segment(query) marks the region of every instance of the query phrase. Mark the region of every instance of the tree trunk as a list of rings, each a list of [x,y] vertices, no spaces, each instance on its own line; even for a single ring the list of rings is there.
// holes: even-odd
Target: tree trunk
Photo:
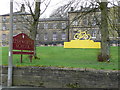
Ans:
[[[36,51],[37,53],[36,48],[36,40],[37,28],[37,22],[33,22],[32,26],[31,24],[30,36],[34,41],[34,56],[36,59],[37,55]]]
[[[32,12],[33,16],[32,14],[33,19],[33,23],[31,25],[30,36],[34,41],[34,55],[35,59],[39,58],[37,56],[36,49],[37,51],[36,46],[36,41],[37,29],[40,15],[40,6],[41,2],[39,2],[36,0],[35,4],[35,8],[34,15]]]
[[[100,57],[102,57],[98,59],[101,59],[98,61],[109,61],[110,59],[110,42],[109,37],[108,24],[107,18],[108,14],[108,10],[107,6],[108,2],[102,2],[100,3],[101,17],[101,24],[100,28],[101,32],[101,52]]]
[[[118,3],[119,7],[118,5],[118,23],[117,28],[118,26],[118,32],[117,30],[118,34],[118,46],[120,46],[120,0]]]

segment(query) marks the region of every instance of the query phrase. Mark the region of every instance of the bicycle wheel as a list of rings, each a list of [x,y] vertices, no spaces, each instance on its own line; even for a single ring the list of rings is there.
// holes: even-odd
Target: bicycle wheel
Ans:
[[[89,34],[87,34],[88,38],[89,41],[91,39],[91,35]]]
[[[79,34],[77,32],[74,36],[75,41],[76,40],[79,39]]]
[[[85,35],[84,33],[83,38],[84,40],[88,40],[88,35]]]

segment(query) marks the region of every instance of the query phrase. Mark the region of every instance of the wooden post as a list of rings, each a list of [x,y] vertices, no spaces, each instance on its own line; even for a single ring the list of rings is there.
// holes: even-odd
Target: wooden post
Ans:
[[[22,55],[21,53],[21,57],[20,61],[22,64]],[[20,51],[22,52],[22,50]]]
[[[32,62],[32,55],[30,55],[30,62]]]

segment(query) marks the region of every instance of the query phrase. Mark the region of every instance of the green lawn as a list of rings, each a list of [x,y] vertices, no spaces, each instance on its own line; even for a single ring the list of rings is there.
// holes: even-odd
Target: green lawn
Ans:
[[[37,47],[37,52],[39,58],[40,56],[40,59],[35,60],[34,58],[32,63],[29,62],[29,60],[28,55],[24,55],[23,58],[23,62],[21,65],[20,60],[20,55],[13,55],[13,64],[16,66],[52,66],[63,67],[67,67],[84,68],[90,68],[97,69],[114,70],[118,70],[118,47],[111,47],[111,59],[110,63],[104,62],[98,62],[97,60],[97,56],[100,50],[101,49],[65,49],[62,47]],[[2,63],[3,65],[7,65],[8,63],[8,47],[2,47]]]

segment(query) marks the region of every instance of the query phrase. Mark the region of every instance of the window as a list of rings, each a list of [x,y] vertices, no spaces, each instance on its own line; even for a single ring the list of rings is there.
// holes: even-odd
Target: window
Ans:
[[[62,40],[65,40],[66,38],[66,36],[65,32],[62,32]]]
[[[37,24],[39,25],[39,27],[38,25],[39,29],[44,29],[44,24],[42,23]]]
[[[5,40],[6,38],[6,34],[2,34],[2,40]]]
[[[53,40],[57,40],[57,33],[55,32],[53,32]]]
[[[96,37],[96,31],[95,29],[92,33],[92,36],[95,37]]]
[[[78,20],[74,20],[72,24],[74,25],[78,25]]]
[[[65,29],[66,27],[66,23],[62,23],[62,29]]]
[[[99,33],[100,39],[101,37],[101,33]]]
[[[44,29],[48,29],[48,24],[46,22],[44,25]]]
[[[83,19],[83,25],[88,25],[88,21],[87,17]]]
[[[38,22],[37,29],[40,29],[40,24]]]
[[[73,31],[73,36],[77,33],[79,32],[77,31]]]
[[[22,27],[24,28],[21,29],[26,30],[27,29],[27,25],[23,25]],[[20,30],[20,27],[19,28]]]
[[[13,16],[13,21],[17,22],[16,21],[16,17],[14,16]]]
[[[95,26],[96,24],[96,19],[94,17],[92,21],[92,26]]]
[[[57,23],[54,23],[53,25],[53,29],[57,29]]]
[[[6,25],[4,24],[2,28],[4,30],[6,30]]]
[[[13,30],[16,30],[16,24],[13,25]]]
[[[44,40],[48,40],[48,34],[46,32],[44,35]]]
[[[27,20],[28,18],[28,16],[23,16],[23,19]]]
[[[120,24],[120,19],[117,19],[118,24]]]
[[[3,22],[7,21],[6,20],[6,17],[5,16],[2,18]]]
[[[36,40],[39,40],[39,34],[36,34]]]

